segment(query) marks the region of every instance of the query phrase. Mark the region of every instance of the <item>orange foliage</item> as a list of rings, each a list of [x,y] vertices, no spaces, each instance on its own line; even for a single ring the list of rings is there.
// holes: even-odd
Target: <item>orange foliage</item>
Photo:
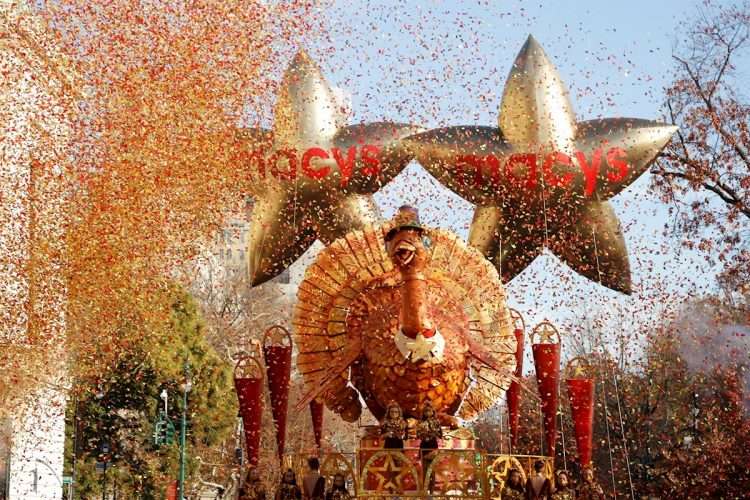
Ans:
[[[50,272],[65,287],[64,302],[66,339],[77,377],[98,374],[145,334],[160,330],[167,318],[174,289],[174,267],[193,257],[233,209],[243,204],[248,178],[236,159],[236,130],[242,122],[263,120],[265,98],[274,93],[277,61],[287,60],[298,47],[298,37],[310,35],[311,5],[306,2],[267,3],[259,0],[212,0],[168,2],[63,0],[50,2],[32,15],[45,22],[54,49],[67,56],[64,65],[77,75],[80,86],[62,91],[76,102],[70,141],[58,165],[66,181],[58,183],[57,191],[32,200],[39,207],[65,200],[64,209],[54,216],[64,222],[62,264]],[[19,272],[31,291],[26,301],[42,312],[55,304],[47,295],[50,273],[35,280],[32,272]],[[51,257],[44,251],[22,253],[29,270]],[[40,230],[34,235],[36,246],[52,236]],[[21,226],[30,224],[30,210],[21,219]],[[49,50],[38,43],[32,45],[43,55]],[[13,300],[13,294],[5,294],[4,300]]]
[[[300,21],[306,19],[305,7],[291,4],[269,6],[257,1],[154,2],[143,9],[143,2],[122,0],[94,6],[89,2],[69,0],[55,3],[47,12],[53,24],[63,22],[58,31],[63,48],[80,62],[87,82],[93,83],[92,101],[94,112],[80,123],[80,144],[86,144],[83,163],[78,166],[78,184],[85,187],[74,205],[72,229],[68,234],[69,331],[79,357],[92,356],[97,370],[146,332],[155,331],[167,317],[171,296],[172,267],[196,254],[200,243],[221,225],[228,212],[242,203],[249,177],[232,159],[236,157],[236,131],[248,102],[273,92],[273,80],[268,71],[284,49],[294,49],[288,42],[305,30]],[[73,32],[78,22],[86,27],[85,33]]]

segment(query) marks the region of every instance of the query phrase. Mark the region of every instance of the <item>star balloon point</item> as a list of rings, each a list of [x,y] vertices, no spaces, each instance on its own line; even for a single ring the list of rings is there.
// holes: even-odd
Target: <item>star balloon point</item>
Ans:
[[[412,124],[380,122],[347,126],[333,91],[317,64],[303,49],[295,55],[284,74],[278,93],[272,130],[258,129],[243,129],[240,135],[245,146],[242,160],[253,180],[250,193],[254,201],[248,237],[248,272],[252,285],[258,285],[274,277],[295,262],[317,238],[328,244],[352,230],[379,222],[380,215],[372,195],[401,171],[413,159],[399,143],[402,138],[424,130]]]
[[[676,127],[642,119],[612,118],[577,122],[565,83],[539,43],[530,34],[513,63],[502,95],[497,128],[482,126],[456,126],[427,131],[408,138],[403,142],[425,169],[455,193],[476,206],[468,241],[494,262],[506,282],[511,280],[530,264],[545,246],[581,275],[617,291],[631,293],[630,265],[619,221],[608,200],[631,184],[643,173],[675,132]]]

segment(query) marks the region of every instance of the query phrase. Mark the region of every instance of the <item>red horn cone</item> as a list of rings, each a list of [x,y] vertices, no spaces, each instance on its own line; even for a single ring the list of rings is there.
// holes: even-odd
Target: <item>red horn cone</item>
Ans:
[[[276,425],[278,457],[282,460],[285,448],[287,410],[288,406],[292,351],[291,337],[286,329],[278,325],[270,328],[265,332],[263,350],[266,367],[266,371],[269,388],[273,418]],[[283,345],[284,338],[288,341],[288,345]],[[273,338],[280,335],[280,339]],[[281,339],[281,343],[274,342]]]
[[[235,368],[234,381],[239,403],[239,409],[244,429],[248,461],[251,466],[257,466],[258,462],[260,442],[260,430],[262,415],[262,405],[263,383],[262,369],[259,362],[251,357],[243,357],[238,362]]]
[[[532,345],[538,389],[540,394],[545,434],[546,452],[547,456],[555,457],[557,429],[558,391],[560,376],[560,369],[561,347],[559,335],[552,324],[546,321],[535,327],[532,337],[538,334],[542,341]]]
[[[589,365],[585,358],[577,357],[570,361],[566,369],[566,382],[574,427],[579,463],[582,468],[590,466],[592,461],[593,441],[594,396],[595,390],[594,379]]]
[[[593,422],[594,410],[593,406],[594,392],[594,380],[586,378],[566,379],[566,381],[571,409],[579,461],[582,468],[591,464],[593,447]]]
[[[309,403],[315,442],[317,447],[320,450],[322,440],[322,436],[324,413],[324,403],[314,400]]]
[[[509,427],[511,438],[511,445],[514,449],[517,446],[519,423],[520,391],[520,384],[516,381],[512,381],[506,393],[509,416]],[[510,312],[514,322],[514,334],[517,342],[516,351],[516,368],[514,374],[517,379],[521,379],[523,372],[524,336],[525,326],[522,317],[518,311],[511,309]]]

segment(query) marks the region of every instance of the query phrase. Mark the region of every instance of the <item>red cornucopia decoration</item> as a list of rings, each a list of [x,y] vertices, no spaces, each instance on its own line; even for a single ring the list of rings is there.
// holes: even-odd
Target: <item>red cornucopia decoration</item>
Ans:
[[[292,355],[292,343],[290,334],[285,328],[279,325],[275,325],[266,330],[263,340],[263,351],[266,368],[266,372],[271,401],[271,407],[274,421],[276,425],[278,454],[281,461],[284,453],[286,437],[286,425]]]
[[[561,341],[560,336],[555,327],[549,321],[544,321],[535,327],[531,335],[533,353],[538,387],[542,403],[541,407],[543,415],[546,450],[544,450],[548,456],[555,457],[557,430],[558,390],[560,375]]]
[[[585,360],[581,358],[575,358],[568,363],[566,371],[566,382],[571,409],[580,467],[591,466],[593,446],[594,387],[595,381],[591,375],[591,371]]]
[[[258,360],[250,355],[240,358],[235,367],[234,376],[235,387],[239,402],[239,410],[243,424],[248,462],[251,466],[256,466],[258,462],[260,442],[260,429],[263,405],[262,400],[264,379],[262,366]]]

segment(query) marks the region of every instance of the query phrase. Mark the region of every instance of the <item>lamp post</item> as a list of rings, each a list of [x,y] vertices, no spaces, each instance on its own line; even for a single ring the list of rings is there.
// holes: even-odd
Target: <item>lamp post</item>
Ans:
[[[178,500],[184,500],[185,461],[186,435],[187,397],[192,388],[192,384],[190,376],[190,371],[188,362],[186,361],[184,366],[185,380],[183,388],[183,404],[181,421],[180,442],[180,456],[179,469],[178,492]]]
[[[104,440],[100,446],[100,453],[102,457],[103,461],[102,490],[102,500],[106,500],[106,475],[108,467],[109,459],[108,455],[110,452],[110,446],[108,441]]]
[[[242,443],[242,439],[244,432],[243,428],[243,424],[240,412],[238,411],[237,419],[236,434],[236,441],[235,456],[236,460],[239,465],[240,473],[243,469],[244,463],[244,457]]]
[[[700,413],[699,402],[699,395],[697,392],[693,392],[692,409],[691,414],[693,418],[692,425],[693,432],[696,436],[698,433],[698,417]]]
[[[697,392],[693,392],[692,397],[692,404],[691,413],[692,421],[690,425],[687,429],[683,438],[682,444],[685,449],[690,449],[699,437],[698,426],[698,418],[700,411],[698,404],[699,395]]]

